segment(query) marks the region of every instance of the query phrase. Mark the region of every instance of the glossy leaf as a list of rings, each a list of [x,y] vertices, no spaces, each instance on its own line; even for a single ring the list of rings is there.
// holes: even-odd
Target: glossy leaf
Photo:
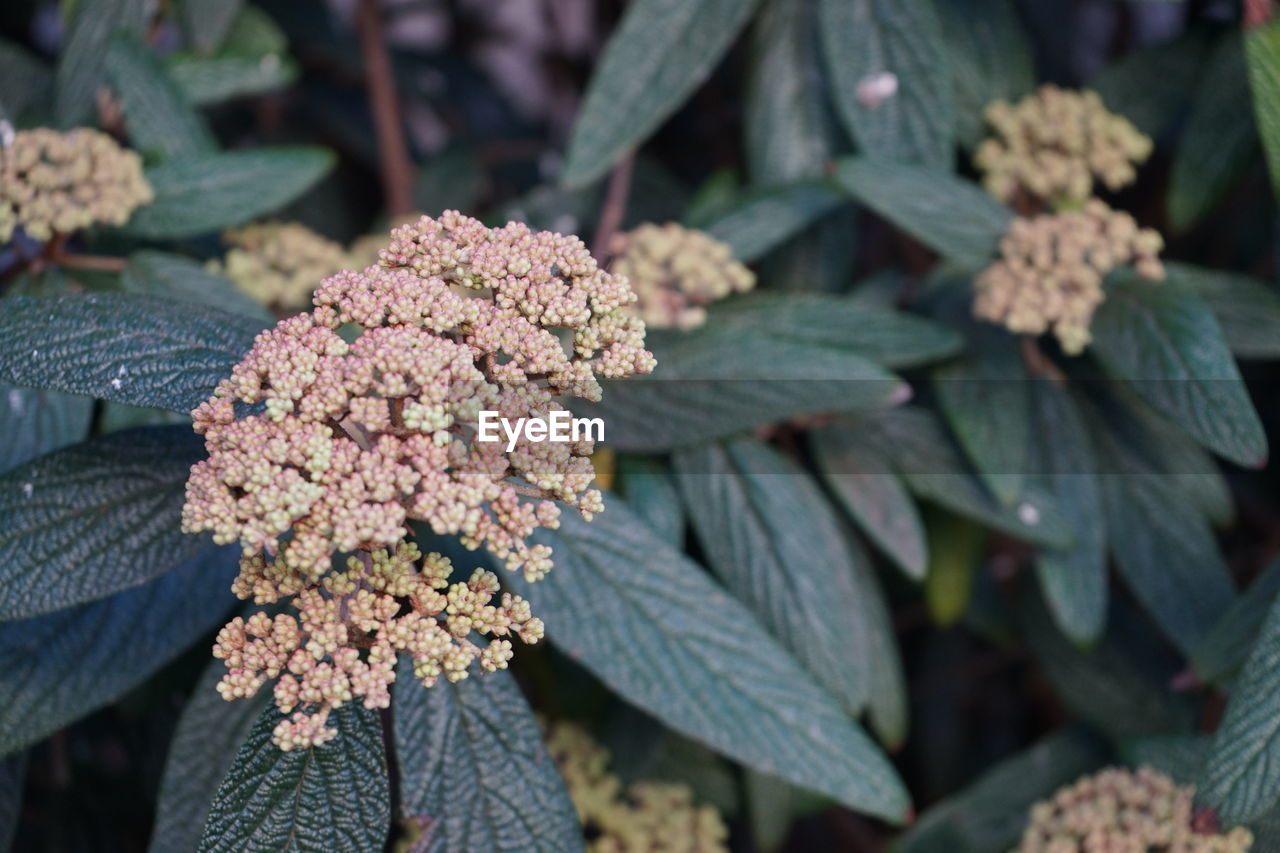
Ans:
[[[1107,298],[1093,319],[1093,352],[1110,374],[1129,383],[1134,390],[1205,446],[1235,462],[1250,467],[1262,467],[1268,457],[1266,436],[1215,318],[1204,303],[1188,289],[1166,282],[1148,282],[1133,276],[1122,277],[1108,288]]]
[[[202,442],[186,427],[170,427],[122,432],[89,441],[39,458],[0,477],[0,516],[6,520],[0,535],[0,620],[28,618],[97,599],[143,583],[176,566],[207,546],[203,538],[181,533],[181,511],[189,467],[200,457]]]
[[[218,789],[197,849],[203,853],[218,851],[297,851],[301,853],[359,853],[382,849],[390,830],[390,798],[381,724],[377,713],[351,701],[331,712],[327,723],[338,730],[336,738],[321,746],[284,752],[272,742],[272,730],[282,717],[273,704],[262,711]]]
[[[58,125],[64,129],[87,123],[93,111],[99,87],[102,83],[104,62],[112,36],[118,32],[142,36],[149,12],[148,0],[78,0],[66,32],[56,72],[53,111]]]
[[[1013,213],[975,185],[941,171],[867,158],[846,158],[838,161],[834,181],[854,198],[943,256],[971,272],[987,266],[997,253],[999,242],[1013,217]]]
[[[186,413],[211,395],[216,385],[250,347],[262,324],[250,318],[164,299],[130,294],[71,294],[46,298],[18,295],[5,299],[5,310],[0,313],[0,336],[7,344],[0,352],[0,382],[91,396],[139,406],[153,406]]]
[[[125,125],[132,147],[146,155],[155,155],[161,160],[207,155],[217,151],[217,144],[207,125],[166,72],[158,59],[143,42],[134,37],[117,35],[110,42],[105,62],[106,75],[113,91],[120,102]]]
[[[1242,595],[1235,599],[1208,633],[1192,657],[1191,664],[1197,676],[1203,681],[1221,685],[1235,676],[1246,660],[1257,639],[1267,614],[1280,596],[1280,560],[1275,560],[1252,582]]]
[[[427,689],[414,677],[407,661],[402,661],[394,689],[395,736],[400,764],[402,805],[407,821],[421,821],[426,836],[420,851],[541,851],[557,853],[583,850],[583,830],[555,764],[548,753],[537,721],[510,673],[476,673],[456,684],[442,682]]]
[[[586,185],[608,170],[625,151],[641,143],[704,81],[755,8],[759,0],[637,0],[629,5],[595,69],[571,137],[562,182],[571,187]]]
[[[955,134],[955,112],[949,56],[941,22],[931,2],[903,3],[892,0],[818,0],[821,38],[826,71],[831,83],[833,100],[844,125],[865,155],[928,165],[948,171],[952,163]],[[895,89],[882,97],[868,91],[873,79],[882,74],[892,75]]]
[[[325,149],[307,146],[279,146],[209,155],[162,164],[147,170],[145,174],[155,193],[155,201],[135,212],[124,230],[135,236],[152,239],[173,239],[198,236],[245,223],[275,211],[298,198],[319,181],[333,166],[334,156]]]
[[[1276,188],[1280,187],[1280,20],[1274,20],[1246,31],[1245,38],[1246,58],[1254,113],[1265,152],[1274,194],[1280,195]]]
[[[565,514],[559,532],[538,537],[554,548],[555,570],[536,585],[513,581],[546,621],[552,642],[628,701],[662,720],[666,725],[742,763],[835,798],[848,807],[900,822],[909,808],[907,793],[886,759],[842,709],[770,636],[749,610],[712,582],[697,565],[658,539],[618,498],[610,498],[606,510],[588,523]]]
[[[119,698],[166,664],[197,639],[222,622],[234,599],[228,588],[235,573],[237,550],[207,547],[181,567],[145,585],[102,600],[36,618],[0,624],[0,693],[7,698],[0,710],[0,757],[40,740],[69,723]]]
[[[710,566],[732,594],[747,605],[770,632],[837,698],[851,715],[858,715],[869,697],[872,660],[863,590],[856,584],[853,557],[836,518],[817,487],[802,468],[757,439],[741,438],[677,452],[673,458],[675,477],[687,504],[695,509],[690,518]]]

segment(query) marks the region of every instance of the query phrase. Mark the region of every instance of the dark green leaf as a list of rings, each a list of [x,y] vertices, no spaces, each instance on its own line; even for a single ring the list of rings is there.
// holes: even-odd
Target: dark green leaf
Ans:
[[[926,164],[946,171],[952,166],[955,135],[955,103],[947,42],[932,2],[903,3],[892,0],[818,0],[823,54],[835,106],[845,126],[864,154],[879,158]],[[880,95],[870,85],[885,74],[892,76],[894,90]]]
[[[1041,547],[1036,556],[1036,574],[1056,625],[1077,644],[1090,644],[1100,636],[1107,618],[1106,520],[1098,477],[1098,462],[1082,415],[1066,389],[1053,381],[1035,381],[1032,392],[1033,412],[1032,431],[1036,438],[1036,465],[1075,533],[1075,545],[1070,548]]]
[[[1016,848],[1026,825],[1030,808],[1038,800],[1047,799],[1060,787],[1095,769],[1106,761],[1106,752],[1096,740],[1073,728],[1048,736],[1030,748],[1000,762],[959,793],[945,799],[925,811],[911,829],[893,848],[894,853],[996,853]]]
[[[143,36],[150,4],[145,0],[78,0],[63,43],[55,79],[54,115],[59,126],[67,128],[90,122],[103,74],[103,65],[111,38],[117,32]]]
[[[198,851],[297,851],[301,853],[365,853],[382,849],[389,833],[391,816],[386,759],[379,713],[349,701],[329,714],[328,725],[337,729],[337,737],[322,746],[284,752],[272,742],[272,730],[283,717],[274,706],[268,706],[258,718],[216,793]]]
[[[583,850],[583,829],[555,766],[546,749],[539,726],[513,678],[507,672],[479,673],[453,685],[444,681],[428,689],[414,677],[407,661],[402,661],[394,691],[395,735],[400,766],[402,802],[406,820],[423,822],[429,839],[419,850],[426,851],[542,851],[556,853]]]
[[[855,716],[861,712],[870,694],[871,649],[866,624],[865,592],[856,582],[853,558],[839,523],[821,493],[802,468],[755,438],[743,438],[677,452],[673,458],[675,477],[687,504],[697,509],[690,517],[710,566],[733,595],[746,604],[769,631]]]
[[[844,158],[838,162],[834,178],[837,184],[854,198],[943,256],[970,271],[977,271],[987,266],[997,252],[999,242],[1013,217],[1012,212],[973,184],[945,173],[925,168],[863,158]]]
[[[1222,684],[1233,677],[1244,664],[1259,634],[1266,616],[1280,595],[1280,560],[1275,560],[1263,572],[1224,612],[1192,656],[1191,665],[1198,677],[1208,683]]]
[[[204,121],[167,74],[154,54],[136,37],[120,34],[111,39],[105,62],[106,75],[121,104],[125,125],[132,147],[145,154],[153,154],[164,160],[206,155],[217,151],[217,143]]]
[[[150,853],[186,853],[196,848],[217,790],[252,727],[271,701],[271,690],[263,688],[252,698],[227,702],[215,689],[228,670],[223,661],[213,659],[197,682],[183,711],[170,744],[157,804],[155,823],[149,847]]]
[[[4,441],[0,443],[0,474],[29,460],[55,449],[77,442],[85,437],[91,420],[93,404],[89,398],[0,384],[0,436],[4,436]]]
[[[1213,313],[1191,290],[1171,282],[1148,282],[1133,275],[1118,278],[1108,289],[1107,298],[1092,321],[1093,352],[1110,374],[1129,383],[1136,392],[1210,449],[1242,465],[1259,468],[1266,463],[1268,441]]]
[[[616,498],[610,498],[606,511],[587,523],[566,514],[557,533],[540,535],[554,549],[556,568],[537,585],[513,580],[547,624],[552,642],[630,702],[654,715],[670,727],[752,767],[835,798],[848,807],[900,822],[909,810],[908,795],[887,760],[830,695],[820,688],[760,625],[751,612],[713,583],[697,565],[660,540]]]
[[[1233,31],[1220,38],[1211,51],[1201,71],[1193,93],[1186,127],[1175,151],[1167,199],[1168,216],[1172,226],[1179,230],[1194,224],[1210,212],[1247,168],[1255,150],[1257,130],[1253,120],[1244,59],[1243,41],[1239,33]]]
[[[1166,268],[1168,280],[1191,288],[1210,308],[1218,320],[1227,343],[1234,354],[1243,359],[1280,359],[1280,296],[1273,287],[1255,279],[1233,273],[1178,263],[1167,263]]]
[[[596,66],[572,134],[562,180],[566,186],[582,186],[601,176],[628,149],[645,140],[705,79],[752,13],[759,0],[636,0],[630,4]]]
[[[666,465],[649,457],[626,455],[617,460],[617,475],[620,481],[620,491],[630,505],[664,541],[680,549],[683,543],[686,521],[684,507],[674,480]]]
[[[1150,136],[1156,136],[1169,126],[1181,111],[1200,76],[1210,40],[1205,30],[1193,29],[1174,39],[1134,50],[1104,69],[1090,81],[1090,87],[1100,95],[1107,109],[1128,119],[1141,131]]]
[[[71,294],[46,298],[17,295],[8,298],[0,315],[0,336],[7,344],[0,352],[0,381],[75,394],[89,395],[125,403],[188,412],[211,395],[215,387],[252,344],[261,324],[247,317],[163,299],[130,294]]]
[[[125,229],[129,234],[150,239],[172,239],[197,236],[244,223],[277,210],[302,195],[330,170],[334,161],[333,154],[324,149],[305,146],[278,146],[268,148],[222,153],[162,164],[147,170],[145,175],[155,191],[155,201],[135,212]]]
[[[98,599],[143,583],[172,568],[208,546],[203,539],[181,533],[181,512],[186,479],[203,443],[187,428],[178,426],[128,431],[95,439],[46,455],[0,477],[0,593],[0,620],[23,619]]]
[[[173,55],[167,63],[167,72],[189,100],[200,107],[216,104],[232,98],[263,94],[282,87],[293,81],[297,75],[297,67],[292,61],[273,54],[258,58],[239,56],[221,56],[201,58],[184,55]]]
[[[270,314],[257,302],[225,277],[209,271],[199,262],[183,256],[152,250],[143,250],[131,254],[121,277],[121,285],[125,291],[217,308],[256,319],[265,325],[272,323]]]
[[[702,227],[711,235],[729,245],[735,257],[745,263],[756,261],[846,201],[843,196],[832,188],[819,184],[796,184],[779,189],[753,194]]]
[[[189,43],[201,53],[211,53],[219,47],[230,31],[233,23],[243,7],[243,0],[181,0],[179,7],[179,22]]]
[[[866,630],[870,647],[871,675],[871,690],[867,707],[868,724],[879,740],[890,750],[898,750],[907,739],[910,718],[906,679],[891,612],[868,556],[854,539],[849,544],[854,560],[855,576],[868,620]]]
[[[228,590],[235,571],[237,549],[206,548],[182,567],[147,584],[100,601],[37,618],[0,624],[0,694],[6,697],[0,708],[0,757],[38,741],[72,721],[115,700],[155,672],[222,620],[234,598]]]
[[[18,118],[30,107],[46,103],[53,79],[52,71],[37,57],[18,44],[0,39],[0,118],[6,118],[12,122]]]
[[[1217,810],[1219,818],[1228,826],[1255,819],[1272,807],[1280,796],[1280,709],[1276,706],[1280,695],[1280,600],[1272,605],[1227,706],[1224,718],[1215,735],[1213,748],[1198,788],[1199,799]]]
[[[0,850],[8,850],[18,827],[24,790],[26,769],[26,753],[18,753],[0,761]]]
[[[1254,114],[1265,151],[1274,194],[1280,195],[1276,188],[1280,186],[1280,20],[1273,20],[1246,32],[1245,45]]]
[[[982,113],[987,105],[998,99],[1013,101],[1030,92],[1036,83],[1028,36],[1022,30],[1014,3],[1009,0],[950,0],[936,5],[945,29],[956,106],[957,132],[960,141],[967,147],[974,147],[986,134]]]
[[[1182,784],[1192,783],[1199,777],[1212,745],[1212,736],[1191,733],[1191,735],[1152,735],[1129,740],[1120,745],[1125,763],[1134,767],[1146,766],[1171,777]]]
[[[473,211],[485,185],[485,174],[473,148],[457,145],[428,160],[420,167],[414,184],[413,199],[416,209],[436,215],[443,211],[452,209],[467,212]]]

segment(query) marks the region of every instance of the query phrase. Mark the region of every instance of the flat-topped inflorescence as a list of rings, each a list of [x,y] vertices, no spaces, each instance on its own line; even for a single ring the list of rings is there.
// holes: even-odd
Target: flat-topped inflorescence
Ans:
[[[144,176],[140,157],[135,152],[123,149],[108,135],[90,128],[78,128],[65,132],[44,128],[17,131],[8,147],[0,148],[0,242],[8,241],[18,226],[34,239],[46,242],[56,235],[67,235],[96,224],[123,225],[136,208],[153,200],[153,191]]]
[[[629,232],[615,234],[609,250],[614,257],[610,271],[627,277],[638,297],[636,309],[648,327],[689,329],[702,325],[706,319],[705,305],[735,293],[749,291],[755,286],[755,276],[747,267],[735,260],[728,245],[699,230],[686,228],[676,223],[662,225],[644,224]]]
[[[322,279],[352,265],[350,255],[339,245],[299,223],[260,223],[226,231],[223,240],[231,246],[221,261],[210,261],[209,268],[230,278],[237,286],[263,305],[285,311],[301,310],[310,304],[311,294]]]
[[[454,211],[396,228],[378,263],[360,272],[344,270],[324,280],[314,294],[314,308],[260,334],[248,354],[192,415],[211,455],[191,469],[183,522],[188,532],[211,531],[217,543],[239,542],[244,550],[236,594],[265,604],[293,595],[304,615],[301,636],[285,622],[286,649],[296,639],[322,669],[324,686],[294,694],[283,677],[276,689],[281,711],[302,707],[276,737],[281,746],[313,743],[329,731],[310,719],[356,695],[379,707],[395,652],[409,652],[421,679],[462,678],[470,661],[500,669],[510,656],[506,633],[533,642],[542,631],[521,600],[506,595],[494,606],[497,582],[487,572],[450,587],[439,554],[393,560],[398,585],[388,591],[375,576],[390,555],[402,554],[414,520],[439,535],[456,535],[467,548],[484,548],[532,582],[551,569],[550,548],[526,541],[537,528],[555,528],[562,501],[589,518],[603,507],[600,491],[591,488],[593,441],[537,442],[522,437],[508,453],[503,442],[477,442],[478,413],[487,410],[509,419],[550,417],[563,395],[599,399],[599,378],[650,372],[655,360],[643,347],[644,324],[627,310],[634,297],[623,278],[599,270],[580,240],[512,224],[494,230]],[[233,657],[227,687],[235,697],[284,672],[278,663],[264,667]],[[458,613],[471,620],[469,629],[497,637],[485,650],[468,646]],[[442,588],[470,603],[438,607]],[[336,555],[359,557],[335,574]],[[234,631],[226,638],[229,655],[242,636]],[[347,688],[338,670],[365,685]],[[412,630],[402,621],[416,614]]]

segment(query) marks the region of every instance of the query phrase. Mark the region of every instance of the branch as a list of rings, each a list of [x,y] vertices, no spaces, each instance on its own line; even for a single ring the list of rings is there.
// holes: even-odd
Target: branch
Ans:
[[[1051,380],[1059,384],[1065,383],[1067,378],[1060,368],[1041,351],[1034,337],[1023,334],[1020,338],[1020,348],[1023,359],[1030,373],[1034,376]]]
[[[81,254],[58,254],[51,259],[58,265],[70,269],[76,269],[113,272],[119,272],[125,269],[127,262],[124,258],[109,256]]]
[[[622,221],[628,198],[634,162],[634,153],[628,153],[618,163],[612,171],[591,249],[597,261],[602,265],[606,262],[609,251],[609,244],[613,235],[618,229]]]
[[[404,138],[391,63],[383,35],[378,0],[360,0],[356,21],[365,68],[366,88],[375,124],[383,188],[388,211],[394,219],[413,213],[414,206],[412,197],[413,167]]]

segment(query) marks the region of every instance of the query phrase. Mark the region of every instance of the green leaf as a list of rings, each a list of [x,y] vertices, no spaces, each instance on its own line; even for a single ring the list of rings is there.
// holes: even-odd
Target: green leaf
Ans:
[[[382,729],[377,712],[349,701],[329,714],[328,725],[337,729],[337,737],[321,746],[284,752],[272,742],[272,730],[283,717],[274,706],[268,706],[258,718],[219,787],[197,849],[203,853],[215,851],[291,851],[325,853],[365,853],[383,848],[390,830],[390,798]]]
[[[455,145],[420,165],[414,184],[413,199],[416,209],[436,215],[446,210],[472,211],[484,190],[486,176],[475,149],[469,146]]]
[[[1225,716],[1215,735],[1212,751],[1198,788],[1198,800],[1215,808],[1224,824],[1230,826],[1259,817],[1275,804],[1280,795],[1280,714],[1276,702],[1280,694],[1280,600],[1271,607],[1226,708]]]
[[[150,853],[185,853],[196,848],[212,802],[222,780],[231,766],[238,750],[249,734],[254,724],[271,702],[271,690],[263,688],[252,698],[227,702],[215,689],[228,670],[223,661],[214,659],[204,670],[184,708],[169,746],[157,803],[155,823],[149,847]]]
[[[1014,101],[1031,91],[1036,84],[1029,39],[1022,29],[1014,3],[1009,0],[950,0],[936,5],[945,29],[949,63],[952,74],[958,137],[966,147],[973,147],[987,134],[981,113],[994,100]]]
[[[1249,30],[1245,33],[1245,47],[1254,114],[1265,152],[1274,194],[1280,195],[1280,157],[1280,20],[1274,20]]]
[[[562,181],[569,188],[586,185],[608,170],[625,151],[645,140],[706,78],[756,7],[758,0],[636,0],[630,3],[596,66],[570,140]]]
[[[131,254],[121,277],[122,288],[127,292],[159,297],[216,308],[255,319],[265,326],[273,323],[271,316],[260,304],[225,277],[209,271],[200,263],[184,256],[151,250],[143,250]]]
[[[951,437],[926,409],[907,407],[829,425],[814,432],[813,448],[824,477],[852,473],[840,467],[851,457],[857,465],[886,465],[902,477],[911,491],[954,512],[1029,542],[1067,547],[1075,541],[1073,532],[1051,497],[1036,489],[1028,489],[1016,507],[1004,507],[983,486]]]
[[[606,510],[588,523],[566,514],[557,533],[540,533],[540,539],[554,548],[556,568],[537,585],[512,580],[546,622],[553,643],[631,703],[661,719],[666,725],[742,763],[832,797],[851,808],[894,821],[904,820],[909,808],[908,795],[888,761],[836,702],[774,641],[747,608],[713,583],[696,564],[662,541],[617,498],[610,498]]]
[[[826,443],[819,455],[822,461],[821,473],[826,483],[862,530],[911,580],[922,581],[925,576],[928,550],[919,513],[903,482],[880,457],[863,451],[851,443],[832,443]]]
[[[832,188],[819,184],[794,184],[782,188],[752,194],[701,227],[715,238],[728,244],[739,261],[749,263],[763,257],[825,215],[845,203],[843,196]]]
[[[1032,391],[1033,419],[1030,426],[1036,438],[1036,470],[1042,472],[1048,485],[1077,537],[1072,548],[1041,547],[1036,554],[1036,574],[1056,625],[1076,644],[1091,644],[1102,634],[1107,611],[1106,515],[1103,511],[1102,494],[1097,475],[1098,464],[1083,416],[1066,388],[1057,383],[1043,379],[1034,383]]]
[[[942,628],[949,628],[956,624],[970,608],[979,571],[986,549],[986,531],[974,522],[951,513],[934,510],[926,517],[926,533],[928,540],[929,563],[923,589],[926,607],[934,624]]]
[[[88,431],[92,416],[93,402],[88,398],[0,384],[0,434],[6,438],[0,445],[0,473],[8,471],[35,457],[83,439]]]
[[[966,319],[962,321],[969,331],[969,347],[964,355],[936,369],[931,376],[941,409],[958,440],[986,485],[1005,506],[1014,504],[1021,494],[1027,466],[1030,441],[1030,378],[1018,350],[1017,339],[1002,329]]]
[[[1029,748],[997,764],[964,789],[927,809],[909,831],[892,849],[896,853],[937,853],[942,850],[957,853],[995,853],[1016,848],[1025,827],[1031,806],[1040,799],[1048,799],[1058,788],[1099,767],[1108,759],[1105,750],[1095,739],[1076,729],[1067,729],[1050,735]]]
[[[748,606],[767,629],[855,716],[861,712],[870,694],[871,649],[866,629],[867,616],[863,594],[855,581],[853,557],[836,518],[821,493],[802,468],[755,438],[741,438],[677,452],[672,458],[676,479],[687,504],[697,509],[690,516],[709,565],[733,595]],[[830,618],[833,611],[842,614],[838,621]]]
[[[0,761],[0,850],[9,850],[20,820],[27,761],[26,753],[18,753]]]
[[[901,3],[894,0],[817,0],[825,66],[837,112],[863,153],[880,158],[926,164],[948,171],[952,165],[955,136],[955,103],[947,42],[932,2]],[[892,74],[896,89],[874,103],[867,101],[866,85],[880,74]]]
[[[135,37],[121,34],[111,39],[105,62],[106,75],[122,106],[125,125],[132,147],[145,154],[156,154],[160,160],[176,159],[206,155],[217,151],[217,143],[205,122],[166,73],[159,61],[143,43]]]
[[[1155,408],[1171,418],[1206,447],[1246,467],[1263,467],[1268,456],[1266,435],[1213,314],[1191,290],[1169,282],[1147,282],[1134,274],[1116,279],[1108,289],[1107,298],[1092,321],[1093,352],[1109,374],[1128,383]]]
[[[1128,740],[1121,744],[1122,754],[1126,764],[1132,767],[1146,766],[1171,777],[1181,783],[1192,783],[1199,777],[1212,745],[1212,736],[1192,733],[1191,735],[1151,735]]]
[[[181,512],[187,474],[200,454],[202,442],[187,428],[178,426],[127,431],[95,439],[46,455],[0,477],[0,518],[5,520],[0,536],[0,620],[23,619],[98,599],[143,583],[173,568],[206,547],[205,539],[181,533]]]
[[[696,444],[802,414],[866,409],[894,405],[909,393],[905,383],[849,348],[835,348],[818,341],[806,341],[774,336],[765,328],[742,328],[732,323],[718,324],[713,317],[707,325],[689,333],[651,334],[648,343],[659,363],[653,375],[605,383],[602,403],[576,402],[573,409],[576,415],[604,418],[607,443],[616,450],[649,452]]]
[[[1197,676],[1204,682],[1222,685],[1234,676],[1244,664],[1261,630],[1266,616],[1280,595],[1280,559],[1273,561],[1225,611],[1192,655],[1191,665]]]
[[[1135,49],[1105,68],[1090,81],[1090,87],[1099,94],[1107,109],[1128,119],[1141,131],[1149,136],[1157,136],[1170,125],[1181,112],[1202,73],[1204,59],[1208,52],[1210,40],[1208,33],[1202,29],[1193,29],[1172,40]]]
[[[63,43],[56,72],[53,111],[58,125],[63,129],[90,122],[103,74],[103,65],[112,36],[118,32],[143,35],[148,16],[149,3],[145,0],[78,0]]]
[[[155,201],[136,212],[124,228],[128,234],[149,239],[174,239],[198,236],[241,224],[274,211],[299,198],[333,167],[334,155],[325,149],[308,146],[276,146],[267,148],[221,153],[162,164],[147,170],[145,174],[155,193]]]
[[[212,52],[220,46],[231,30],[232,25],[243,6],[243,0],[180,0],[178,19],[187,41],[200,52],[207,54]]]
[[[97,397],[133,405],[158,407],[186,413],[208,398],[252,344],[261,323],[242,316],[168,300],[129,294],[70,294],[46,298],[18,295],[7,298],[0,316],[0,336],[7,344],[0,352],[0,382]]]
[[[1244,57],[1243,38],[1233,30],[1220,38],[1209,53],[1193,92],[1187,123],[1175,152],[1166,204],[1170,223],[1176,231],[1184,229],[1200,220],[1212,210],[1247,168],[1254,155],[1257,133],[1252,114]]]
[[[169,75],[190,101],[198,106],[209,106],[234,98],[264,94],[288,85],[297,77],[298,70],[295,63],[278,55],[270,54],[258,58],[239,56],[219,56],[204,58],[175,54],[168,59],[167,68]]]
[[[543,851],[555,853],[583,850],[583,830],[555,765],[547,751],[536,719],[510,673],[475,673],[454,685],[443,681],[428,689],[415,678],[407,660],[401,662],[394,690],[395,735],[400,766],[402,807],[407,821],[422,821],[430,840],[420,851]]]
[[[871,689],[867,708],[868,724],[882,744],[890,750],[897,750],[906,742],[910,720],[906,679],[892,615],[869,557],[856,541],[851,539],[849,545],[854,559],[855,577],[861,591],[863,608],[867,615],[866,631],[870,647]]]
[[[6,118],[12,123],[30,107],[47,103],[48,95],[53,83],[53,72],[37,57],[18,44],[0,38],[0,118]]]
[[[1280,295],[1269,285],[1252,278],[1224,271],[1171,262],[1166,264],[1167,280],[1191,288],[1212,310],[1218,321],[1228,345],[1233,353],[1243,359],[1280,359]]]
[[[675,481],[666,465],[649,457],[625,455],[617,459],[617,472],[620,483],[620,492],[637,514],[666,542],[679,549],[683,544],[686,522],[685,511]]]
[[[987,266],[997,253],[999,243],[1013,217],[1012,212],[975,185],[946,173],[920,167],[862,158],[844,158],[838,161],[834,181],[854,198],[943,256],[969,271],[977,271]]]
[[[228,590],[235,573],[237,550],[208,547],[180,568],[142,586],[93,603],[31,619],[0,624],[0,694],[6,697],[0,708],[0,757],[38,741],[71,722],[119,698],[154,673],[221,621],[234,598]]]

